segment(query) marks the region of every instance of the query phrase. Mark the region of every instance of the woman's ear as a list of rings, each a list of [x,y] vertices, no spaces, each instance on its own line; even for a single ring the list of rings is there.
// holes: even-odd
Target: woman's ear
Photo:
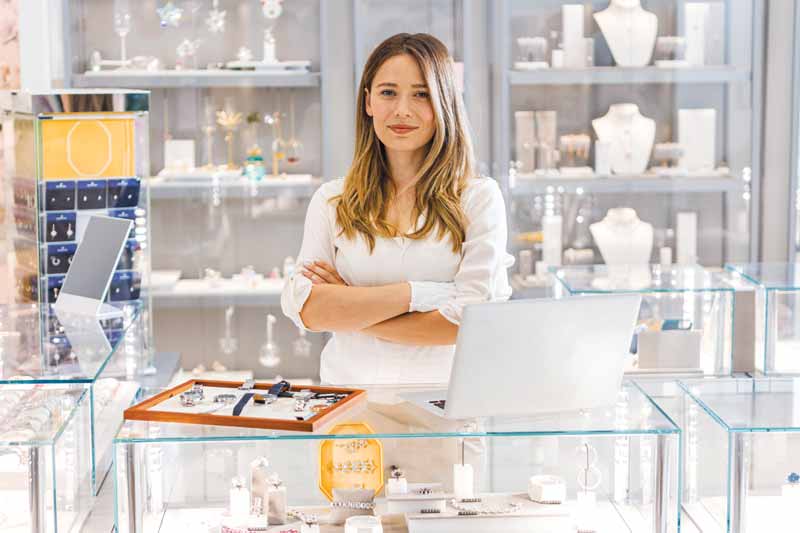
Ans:
[[[370,100],[370,92],[368,88],[364,88],[365,94],[365,111],[368,116],[372,117],[373,115]]]

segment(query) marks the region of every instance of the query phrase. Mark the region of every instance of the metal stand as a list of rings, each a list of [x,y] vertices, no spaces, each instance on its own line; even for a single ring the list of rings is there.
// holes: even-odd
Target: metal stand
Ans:
[[[29,459],[28,463],[29,471],[29,477],[28,481],[29,491],[29,508],[31,515],[31,532],[36,533],[45,532],[44,503],[42,497],[42,491],[44,490],[43,475],[40,452],[39,448],[32,446],[29,450]]]
[[[667,505],[670,500],[670,481],[668,463],[669,465],[669,443],[668,436],[664,435],[658,435],[656,439],[655,462],[655,488],[654,503],[653,507],[654,525],[653,531],[659,533],[668,533],[668,520]]]
[[[746,529],[746,497],[749,479],[749,458],[751,442],[749,433],[732,433],[729,437],[729,443],[731,450],[729,469],[729,475],[731,482],[731,491],[729,498],[730,533],[744,533]]]
[[[128,519],[128,533],[141,533],[141,522],[137,506],[136,495],[136,473],[135,444],[125,444],[125,466],[127,485]]]

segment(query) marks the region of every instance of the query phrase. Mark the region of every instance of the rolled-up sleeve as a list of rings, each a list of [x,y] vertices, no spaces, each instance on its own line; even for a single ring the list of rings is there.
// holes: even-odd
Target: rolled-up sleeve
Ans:
[[[507,227],[505,206],[502,194],[496,182],[489,178],[482,178],[472,189],[465,192],[464,210],[467,221],[465,240],[462,249],[462,259],[454,279],[457,294],[438,310],[445,318],[456,325],[460,324],[463,310],[466,305],[490,301],[501,301],[510,299],[512,290],[508,280],[507,269],[514,264],[514,257],[507,253]]]
[[[310,200],[305,220],[303,238],[300,251],[296,260],[296,267],[295,271],[285,284],[281,296],[281,304],[282,312],[300,328],[308,330],[301,318],[300,314],[312,290],[312,282],[301,273],[302,264],[307,261],[324,261],[333,266],[335,259],[333,220],[334,209],[328,202],[329,195],[325,194],[326,185],[322,185],[314,194]]]

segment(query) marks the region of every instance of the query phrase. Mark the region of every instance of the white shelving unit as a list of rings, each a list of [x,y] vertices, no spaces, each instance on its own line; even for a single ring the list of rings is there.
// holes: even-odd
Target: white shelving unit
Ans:
[[[607,7],[607,2],[584,3],[583,37],[594,39],[591,66],[571,68],[514,69],[522,54],[516,39],[520,37],[562,37],[562,7],[575,1],[527,2],[523,0],[498,0],[491,3],[492,75],[492,112],[493,174],[505,192],[511,218],[509,243],[518,234],[540,229],[540,216],[547,211],[565,214],[563,242],[565,249],[578,242],[580,248],[594,246],[575,228],[602,218],[608,209],[622,206],[635,208],[643,219],[666,234],[675,227],[677,212],[698,212],[697,246],[701,265],[718,266],[736,258],[746,260],[758,253],[758,228],[761,170],[761,123],[763,111],[762,85],[765,7],[760,1],[724,2],[724,30],[714,56],[690,66],[662,66],[624,67],[616,65],[605,38],[591,15]],[[711,172],[707,175],[665,176],[647,173],[633,176],[520,175],[516,170],[515,111],[555,111],[557,115],[556,141],[565,134],[588,134],[594,142],[593,120],[606,114],[611,105],[623,103],[636,104],[642,115],[656,121],[655,143],[680,142],[679,109],[715,109],[715,165],[731,169],[725,174]],[[650,2],[645,8],[659,17],[658,36],[686,36],[685,2]],[[594,149],[577,164],[594,165]],[[647,165],[657,165],[661,162],[652,160]]]
[[[542,175],[518,174],[513,178],[512,195],[516,196],[557,192],[571,193],[713,193],[742,192],[746,191],[746,182],[729,175],[685,176],[668,177],[652,175],[623,175],[580,177],[569,177],[557,175]]]
[[[283,279],[272,280],[268,279],[255,286],[248,286],[242,283],[229,279],[220,280],[213,283],[200,279],[183,279],[168,287],[158,287],[149,291],[154,307],[161,308],[221,307],[230,305],[258,307],[280,305],[280,297],[284,283]]]
[[[683,84],[733,83],[750,81],[750,72],[745,69],[728,66],[718,66],[671,68],[649,66],[640,68],[626,67],[594,67],[582,69],[550,68],[526,71],[512,70],[508,71],[509,83],[513,86],[540,85],[611,84],[679,83]]]
[[[219,69],[217,70],[165,70],[156,72],[125,70],[92,71],[72,76],[72,82],[75,87],[98,88],[119,87],[149,89],[162,88],[254,87],[312,88],[320,86],[320,72],[270,71],[244,71]]]
[[[259,182],[253,182],[247,178],[204,179],[187,176],[180,178],[151,177],[148,181],[149,192],[151,200],[195,198],[215,194],[229,198],[244,198],[269,196],[288,195],[298,198],[310,198],[321,183],[321,179],[294,179],[290,176],[283,178],[266,178]]]

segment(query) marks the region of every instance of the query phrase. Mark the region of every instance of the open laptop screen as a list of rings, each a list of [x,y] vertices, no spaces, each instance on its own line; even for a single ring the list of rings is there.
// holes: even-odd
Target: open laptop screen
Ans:
[[[92,216],[88,223],[81,242],[77,249],[60,292],[97,300],[103,300],[110,279],[120,257],[121,252],[128,237],[131,226],[130,220]]]

